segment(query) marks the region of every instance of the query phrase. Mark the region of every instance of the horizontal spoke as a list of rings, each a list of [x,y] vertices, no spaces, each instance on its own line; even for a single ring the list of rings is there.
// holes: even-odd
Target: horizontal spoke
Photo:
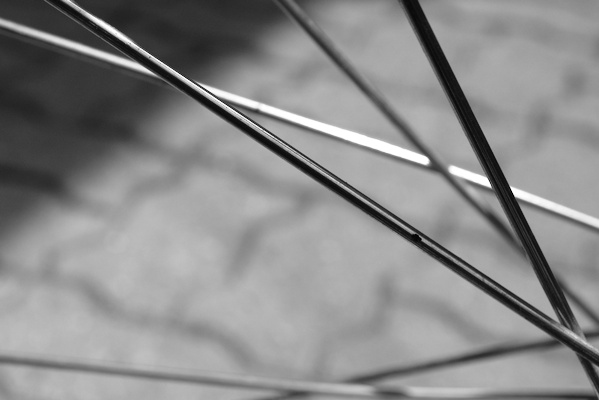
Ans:
[[[344,379],[340,382],[351,383],[369,383],[392,378],[399,378],[411,375],[431,372],[439,369],[456,366],[472,362],[490,360],[499,357],[520,354],[525,352],[547,350],[561,346],[561,343],[552,339],[544,339],[518,343],[511,343],[489,346],[485,348],[469,352],[464,352],[460,354],[431,360],[418,362],[402,366],[387,368],[382,370],[356,375]],[[293,399],[304,397],[309,394],[302,392],[289,392],[275,396],[256,398],[251,400],[282,400]],[[599,331],[586,332],[586,337],[590,339],[599,337]]]
[[[402,162],[414,167],[423,168],[435,173],[428,158],[415,152],[371,137],[296,114],[201,83],[201,85],[225,102],[305,130],[323,135],[335,140]],[[160,78],[136,62],[71,40],[0,18],[0,33],[89,62],[154,83],[170,86]],[[589,215],[517,188],[512,187],[515,196],[521,203],[589,230],[599,233],[599,219]],[[449,165],[449,170],[451,174],[480,189],[492,192],[489,180],[482,175],[454,166]]]
[[[520,354],[526,352],[543,350],[547,350],[561,346],[561,343],[552,339],[545,339],[519,343],[510,343],[499,345],[490,346],[476,351],[466,352],[457,355],[426,361],[365,374],[357,375],[344,380],[346,382],[371,382],[389,378],[401,377],[414,374],[428,372],[447,367],[451,367],[467,363],[478,361],[486,361],[494,358]],[[585,333],[588,339],[599,337],[599,331],[593,331]]]
[[[523,300],[475,268],[345,182],[282,140],[235,109],[224,103],[206,89],[176,71],[153,56],[116,29],[69,0],[45,0],[96,35],[159,76],[170,84],[202,105],[325,187],[332,191],[447,267],[451,270],[542,330],[551,335],[579,354],[595,364],[599,364],[599,351],[584,339]]]
[[[208,372],[139,368],[121,364],[113,365],[105,363],[59,359],[0,354],[0,364],[5,365],[100,375],[200,385],[257,390],[288,391],[345,397],[378,398],[387,398],[392,397],[414,399],[483,399],[500,398],[523,399],[531,398],[546,399],[590,399],[593,395],[590,391],[578,390],[540,390],[536,389],[508,390],[489,388],[434,388],[403,386],[375,386],[363,384],[333,383],[260,377],[259,376]]]

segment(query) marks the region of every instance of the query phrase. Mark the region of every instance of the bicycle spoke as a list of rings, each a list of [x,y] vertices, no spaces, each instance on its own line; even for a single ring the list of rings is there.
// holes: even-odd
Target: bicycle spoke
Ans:
[[[346,382],[372,382],[384,379],[401,377],[415,374],[428,372],[447,367],[452,367],[463,364],[478,361],[487,361],[494,358],[520,354],[526,352],[552,349],[561,346],[561,343],[552,339],[545,339],[519,343],[510,343],[499,345],[490,346],[476,351],[466,352],[452,356],[407,365],[354,376],[343,381]],[[587,338],[599,338],[599,331],[593,331],[585,333]]]
[[[423,142],[419,136],[395,110],[378,89],[372,84],[367,79],[335,45],[332,41],[324,32],[305,12],[294,0],[273,0],[286,14],[304,30],[330,59],[360,90],[370,101],[386,118],[399,131],[420,151],[428,158],[432,168],[442,175],[445,180],[498,231],[498,233],[510,243],[519,248],[519,245],[511,230],[491,208],[486,204],[484,200],[466,187],[450,173],[448,165],[427,145]]]
[[[344,379],[340,382],[351,383],[370,383],[385,379],[405,377],[411,375],[431,372],[442,368],[453,367],[464,364],[479,361],[487,361],[494,358],[520,354],[526,352],[546,350],[561,346],[561,343],[553,339],[545,339],[519,343],[510,343],[490,346],[476,351],[464,352],[460,354],[426,361],[417,362],[415,363],[352,376]],[[306,396],[308,393],[296,392],[290,392],[276,396],[257,398],[251,400],[284,400],[293,399]],[[586,333],[586,338],[599,338],[599,331],[591,331]]]
[[[224,103],[204,88],[182,75],[153,56],[116,29],[69,0],[44,0],[92,32],[153,72],[185,94],[194,99],[214,113],[237,128],[280,157],[405,239],[492,297],[542,330],[556,338],[576,352],[594,363],[599,365],[599,351],[580,336],[549,317],[502,286],[401,219],[372,200],[273,134],[233,108]]]
[[[526,252],[536,274],[559,320],[579,335],[585,336],[573,313],[527,221],[518,204],[486,138],[450,66],[420,5],[418,0],[399,0],[403,6],[407,16],[446,94],[450,101],[468,139],[475,152],[480,163],[487,175],[506,214]],[[586,360],[579,357],[581,364],[593,386],[599,399],[599,376],[592,365]]]
[[[582,390],[545,390],[529,389],[512,391],[492,388],[433,388],[402,386],[375,386],[363,384],[334,383],[270,378],[248,375],[207,372],[196,372],[168,370],[162,369],[136,368],[124,365],[112,365],[104,363],[45,358],[37,358],[14,355],[0,355],[0,364],[41,369],[141,379],[198,385],[206,385],[230,388],[239,388],[255,390],[289,391],[342,397],[385,398],[393,397],[415,399],[482,399],[501,398],[524,399],[530,398],[547,399],[592,399],[592,393]]]
[[[364,76],[334,44],[331,40],[294,0],[272,0],[314,40],[322,51],[337,65],[388,120],[415,146],[428,158],[433,169],[442,175],[445,179],[474,209],[478,211],[509,245],[525,258],[527,258],[527,254],[517,237],[513,235],[512,231],[496,213],[478,196],[450,173],[448,165],[437,156],[430,147],[426,145],[412,129],[398,114],[377,88],[367,80]],[[560,276],[556,276],[557,282],[562,289],[580,309],[599,326],[599,316],[593,312],[590,306],[574,293]]]
[[[416,134],[405,124],[367,82],[353,68],[349,62],[341,61],[349,70],[349,74],[362,84],[375,100],[376,104],[382,104],[382,109],[406,134],[428,157],[423,157],[407,150],[348,131],[320,123],[262,104],[207,86],[206,87],[220,98],[253,111],[305,127],[352,143],[358,143],[368,148],[409,162],[413,165],[421,165],[439,173],[447,179],[450,174],[449,181],[464,196],[474,202],[475,208],[481,212],[494,227],[503,226],[502,221],[475,205],[480,204],[477,199],[468,195],[456,177],[460,177],[470,183],[486,189],[491,188],[487,180],[477,175],[456,167],[443,165],[420,140]],[[150,79],[158,79],[162,84],[166,83],[138,64],[114,55],[65,39],[0,19],[0,30],[37,43],[42,43],[46,46],[79,57],[96,62]],[[595,323],[599,325],[599,315],[560,278],[560,285],[577,306]],[[522,254],[522,249],[511,235],[501,235]],[[549,201],[541,201],[520,190],[522,197],[536,200],[533,204],[547,204]],[[342,55],[323,37],[326,48],[331,48],[331,53]],[[551,210],[559,209],[560,205],[548,204]],[[297,18],[307,24],[311,21],[304,21],[301,14]],[[571,215],[575,210],[564,210]],[[318,31],[313,34],[320,38]],[[501,229],[505,234],[507,228]],[[289,3],[294,7],[294,3]]]
[[[330,138],[376,154],[388,157],[395,161],[400,161],[414,167],[419,167],[432,172],[438,172],[433,169],[428,158],[416,152],[352,131],[318,121],[216,88],[200,83],[224,102],[314,133],[325,135]],[[142,79],[171,88],[166,82],[134,61],[55,35],[0,18],[0,33],[88,62]],[[589,230],[599,233],[599,219],[517,188],[512,187],[515,196],[521,203]],[[450,164],[449,172],[456,177],[479,189],[491,192],[493,191],[489,181],[486,177]]]

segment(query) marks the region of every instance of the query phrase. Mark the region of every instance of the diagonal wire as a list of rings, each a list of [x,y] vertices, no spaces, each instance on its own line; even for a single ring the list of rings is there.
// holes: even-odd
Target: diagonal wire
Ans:
[[[432,168],[442,175],[445,180],[470,204],[487,219],[502,236],[515,245],[520,246],[510,229],[492,209],[474,192],[465,186],[450,173],[448,165],[431,149],[396,111],[378,89],[371,83],[367,79],[336,46],[333,42],[317,24],[306,13],[294,0],[272,0],[296,23],[301,27],[304,31],[330,59],[359,89],[396,129],[402,133],[412,144],[428,158]]]
[[[450,168],[430,147],[423,142],[419,136],[395,110],[390,103],[383,95],[358,69],[342,52],[317,24],[307,14],[294,0],[273,0],[289,17],[301,27],[304,31],[330,59],[361,91],[389,121],[416,147],[428,158],[432,168],[440,174],[461,196],[490,223],[505,241],[510,245],[522,256],[526,259],[527,253],[507,225],[488,205],[484,200],[451,173]],[[557,276],[557,282],[570,298],[595,324],[599,325],[599,315],[577,294],[569,286],[562,277]]]
[[[517,343],[510,343],[494,345],[470,352],[466,352],[455,355],[411,364],[387,369],[371,373],[356,375],[346,379],[344,382],[361,382],[359,383],[372,382],[389,378],[402,377],[414,374],[428,372],[447,367],[451,367],[477,361],[486,361],[494,358],[520,354],[526,352],[553,349],[562,345],[554,339],[543,339]],[[599,331],[584,332],[587,338],[599,338]]]
[[[543,343],[531,344],[530,346],[524,345],[504,349],[503,346],[483,352],[467,354],[443,360],[439,360],[413,366],[409,366],[393,370],[372,374],[368,376],[357,377],[355,380],[379,379],[386,376],[411,373],[423,370],[428,370],[432,368],[437,368],[441,366],[450,365],[459,362],[471,361],[477,359],[506,354],[513,351],[521,351],[519,349],[525,350],[525,348],[540,347],[546,344],[555,344],[556,342],[547,341]],[[137,66],[139,64],[133,64]]]
[[[200,83],[224,102],[314,133],[317,133],[364,150],[388,157],[395,161],[400,161],[412,166],[426,169],[437,173],[426,156],[368,136],[292,113],[272,106]],[[87,45],[0,18],[0,33],[88,62],[157,84],[158,83],[170,88],[168,84],[138,63]],[[512,187],[515,196],[521,203],[594,232],[599,232],[599,219],[517,188]],[[489,181],[486,177],[450,164],[449,172],[456,177],[479,189],[491,192],[493,191]]]
[[[205,85],[211,91],[224,101],[314,132],[321,133],[333,138],[406,162],[414,166],[420,166],[436,172],[447,172],[452,175],[452,182],[459,178],[476,187],[492,191],[489,181],[485,177],[451,165],[435,168],[430,158],[370,137],[319,122],[261,103]],[[96,63],[155,82],[166,83],[139,64],[123,58],[91,47],[5,20],[0,18],[0,32],[59,51],[71,56]],[[595,218],[518,189],[512,188],[518,199],[541,210],[595,230],[599,230],[599,221]],[[562,278],[560,283],[564,290],[578,306],[590,319],[599,325],[599,315],[565,283]],[[406,124],[406,133],[415,139],[415,143],[422,143]],[[524,251],[509,235],[505,238],[521,252]],[[396,120],[403,124],[402,120],[397,115]],[[367,82],[358,76],[357,80]],[[352,67],[348,62],[343,64]]]
[[[402,161],[437,172],[446,170],[434,168],[429,158],[394,145],[353,132],[310,119],[246,98],[204,85],[209,90],[215,94],[223,101],[313,132],[324,134],[332,138]],[[132,75],[154,82],[166,83],[139,64],[123,58],[70,40],[43,32],[0,18],[0,32],[36,44],[40,45],[83,60],[88,61]],[[516,188],[512,188],[517,198],[521,201],[538,209],[595,231],[599,231],[599,220],[593,217]],[[451,175],[481,189],[492,191],[488,178],[451,165],[447,169]],[[562,285],[568,294],[590,319],[599,324],[599,315],[562,281]],[[511,244],[517,245],[512,239]],[[521,251],[522,247],[516,246]]]
[[[386,399],[393,398],[418,399],[489,399],[506,398],[523,400],[532,398],[543,399],[569,399],[584,400],[593,398],[592,392],[583,390],[569,389],[533,389],[507,390],[492,388],[457,388],[398,386],[394,385],[376,386],[360,383],[335,383],[262,377],[253,375],[210,372],[186,371],[182,370],[132,367],[124,364],[114,364],[43,357],[31,357],[19,355],[0,354],[0,364],[40,369],[121,377],[197,385],[206,385],[230,388],[239,388],[255,390],[286,391],[300,391],[304,393],[326,395],[341,397],[352,397]]]
[[[403,6],[407,16],[446,94],[450,101],[468,139],[476,154],[479,161],[487,175],[509,220],[525,250],[539,281],[560,321],[583,338],[584,334],[573,313],[527,221],[518,204],[486,138],[452,70],[420,5],[418,0],[399,0]],[[599,399],[599,376],[591,363],[579,357],[582,365]]]
[[[595,364],[599,364],[599,351],[580,336],[540,311],[418,230],[354,188],[288,144],[235,109],[225,104],[204,88],[179,73],[153,56],[116,29],[69,0],[44,0],[95,34],[150,70],[177,89],[192,98],[235,127],[319,183],[335,193],[385,226],[480,289],[499,302]]]
[[[456,355],[389,368],[364,374],[355,375],[345,378],[340,382],[349,383],[370,383],[384,379],[404,377],[409,375],[425,373],[448,367],[453,367],[464,364],[477,361],[484,361],[499,357],[514,355],[525,352],[551,349],[562,345],[554,339],[544,339],[518,343],[512,343],[493,345],[477,350]],[[309,395],[307,392],[289,392],[278,395],[266,397],[255,398],[251,400],[282,400],[295,399]],[[599,337],[599,331],[591,331],[586,333],[587,338],[595,338]]]

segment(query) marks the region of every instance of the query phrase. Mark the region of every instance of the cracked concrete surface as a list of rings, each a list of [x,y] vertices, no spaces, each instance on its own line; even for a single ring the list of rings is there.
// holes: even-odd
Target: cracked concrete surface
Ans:
[[[540,338],[544,335],[410,246],[192,102],[170,91],[2,37],[0,41],[0,220],[0,351],[62,356],[134,364],[328,380],[451,354],[521,337]],[[597,181],[599,65],[599,5],[593,1],[428,1],[423,4],[512,185],[599,216]],[[160,57],[196,79],[227,90],[409,147],[298,29],[268,1],[145,1],[126,1],[90,1],[86,5]],[[437,177],[256,116],[257,121],[549,314],[549,307],[529,267]],[[305,2],[312,15],[385,93],[415,129],[451,163],[479,171],[479,167],[396,1],[352,1]],[[0,397],[8,399],[251,398],[259,393],[3,367],[0,371]],[[404,378],[396,382],[432,386],[587,387],[586,380],[571,353],[556,349]],[[550,261],[592,305],[599,304],[597,235],[533,211],[526,212]],[[107,48],[39,0],[4,0],[0,15],[101,47]]]

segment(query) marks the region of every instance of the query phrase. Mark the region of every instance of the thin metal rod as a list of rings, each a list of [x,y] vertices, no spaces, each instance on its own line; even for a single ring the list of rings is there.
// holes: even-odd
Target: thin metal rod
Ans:
[[[373,218],[495,299],[536,326],[595,364],[599,364],[599,351],[584,339],[523,300],[481,272],[345,182],[267,130],[233,108],[224,103],[208,91],[157,59],[116,29],[69,0],[44,0],[83,26],[156,74],[182,92],[195,100],[289,163]]]
[[[527,259],[527,254],[516,236],[500,216],[495,213],[479,195],[450,173],[449,167],[419,136],[395,110],[383,95],[359,70],[343,53],[325,33],[294,0],[273,0],[290,18],[302,28],[305,32],[343,73],[347,76],[387,119],[395,127],[415,146],[428,158],[432,168],[440,174],[499,234],[503,239],[523,257]],[[570,288],[562,277],[556,275],[557,282],[562,289],[579,308],[599,326],[599,317],[585,301]]]
[[[503,208],[506,215],[524,248],[539,281],[560,321],[583,338],[584,334],[561,289],[532,231],[514,196],[499,164],[452,70],[420,5],[418,0],[399,0],[403,6],[407,16],[446,94],[479,161],[490,181]],[[599,376],[592,365],[587,360],[579,359],[599,399]]]
[[[561,343],[553,339],[543,339],[518,343],[509,343],[489,346],[482,349],[441,358],[426,361],[422,361],[410,364],[352,376],[341,380],[341,382],[350,383],[370,383],[391,378],[398,378],[416,374],[428,373],[440,369],[478,361],[485,361],[499,357],[519,354],[532,351],[547,350],[561,346]],[[273,396],[256,398],[251,400],[283,400],[302,398],[309,394],[302,392],[288,392],[283,394]],[[586,333],[587,338],[595,338],[599,337],[599,331],[591,331]]]
[[[450,367],[478,361],[487,361],[491,359],[524,353],[525,352],[547,350],[562,346],[561,343],[553,339],[545,339],[516,343],[509,343],[490,346],[474,351],[461,353],[456,355],[412,364],[354,376],[348,378],[342,382],[362,383],[378,381],[384,379],[402,377],[410,375],[434,371],[443,368]],[[588,339],[599,337],[599,331],[592,331],[584,333]]]
[[[514,246],[519,247],[520,245],[511,230],[477,193],[466,187],[463,183],[450,173],[449,167],[419,136],[395,110],[390,103],[383,95],[342,52],[317,24],[307,14],[294,0],[273,0],[295,23],[301,27],[304,31],[330,59],[359,89],[392,125],[400,132],[420,151],[428,158],[432,168],[436,171],[475,209],[493,226],[498,233]]]
[[[379,398],[438,399],[491,399],[500,398],[523,399],[531,398],[546,399],[589,399],[593,397],[592,392],[583,390],[537,389],[507,390],[491,388],[437,388],[402,386],[375,386],[364,384],[335,383],[260,377],[259,376],[210,372],[195,372],[170,369],[144,368],[96,362],[80,361],[42,357],[0,354],[0,364],[40,369],[141,379],[198,385],[206,385],[230,388],[239,388],[255,390],[290,391],[344,397]]]
[[[308,131],[326,136],[330,138],[382,156],[433,172],[439,172],[433,169],[428,158],[416,152],[371,137],[296,114],[198,82],[201,85],[227,103]],[[58,36],[0,18],[0,33],[54,51],[106,68],[157,84],[172,88],[168,84],[151,72],[134,61]],[[520,202],[537,210],[594,232],[599,233],[599,219],[581,212],[520,189],[512,187],[515,196]],[[449,165],[449,173],[475,187],[492,193],[493,190],[488,179],[482,175],[455,166]]]
[[[209,90],[222,100],[249,110],[278,119],[293,125],[329,136],[409,163],[413,165],[424,167],[434,172],[447,171],[455,177],[460,178],[471,184],[487,190],[492,190],[488,179],[481,176],[453,166],[438,168],[433,167],[429,159],[418,154],[360,134],[314,121],[258,102],[204,85]],[[127,59],[72,41],[5,20],[0,18],[0,32],[36,44],[88,61],[168,86],[165,82],[138,64]],[[553,212],[561,212],[560,216],[571,216],[579,218],[574,222],[583,221],[588,225],[582,225],[599,230],[599,220],[517,189],[513,189],[518,191],[521,199],[528,199],[529,203],[538,207],[542,206],[541,210]],[[595,323],[599,324],[599,315],[564,283],[562,278],[561,286],[573,300]],[[520,251],[523,250],[515,241],[511,240],[512,236],[504,237]],[[416,135],[408,131],[413,136],[418,140]]]

